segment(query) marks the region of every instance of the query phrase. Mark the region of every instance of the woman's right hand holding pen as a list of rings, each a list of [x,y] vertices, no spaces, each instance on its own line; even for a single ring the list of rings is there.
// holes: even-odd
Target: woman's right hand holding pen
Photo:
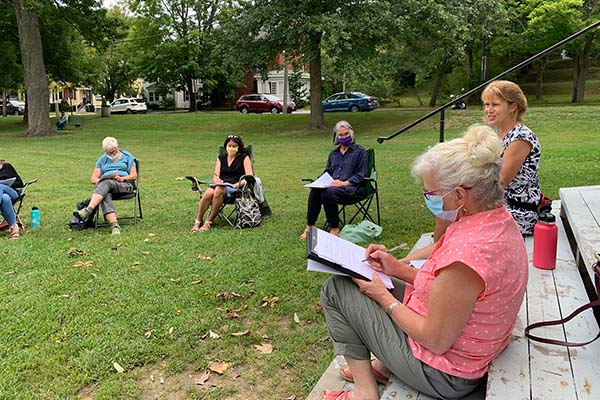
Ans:
[[[375,270],[379,272],[382,272],[390,276],[396,261],[393,255],[387,252],[386,246],[379,244],[370,244],[367,248],[365,252],[365,258],[369,265]]]

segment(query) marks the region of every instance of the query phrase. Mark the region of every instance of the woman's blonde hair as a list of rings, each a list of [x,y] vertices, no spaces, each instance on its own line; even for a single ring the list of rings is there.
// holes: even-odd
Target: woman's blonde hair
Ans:
[[[112,137],[105,137],[102,142],[102,146],[104,151],[110,151],[115,149],[118,148],[118,142],[116,138]]]
[[[486,86],[482,93],[481,97],[483,101],[490,96],[495,96],[511,104],[516,104],[517,108],[513,116],[516,122],[523,123],[523,116],[527,109],[527,100],[525,95],[519,86],[513,82],[505,80],[498,80],[492,82]]]
[[[472,125],[462,137],[445,142],[439,143],[418,157],[412,167],[412,174],[416,177],[421,177],[426,172],[430,172],[440,186],[436,188],[447,191],[459,187],[470,188],[475,198],[483,204],[495,205],[502,203],[504,190],[500,185],[499,180],[502,161],[501,156],[503,149],[502,145],[496,134],[490,127],[483,125]]]

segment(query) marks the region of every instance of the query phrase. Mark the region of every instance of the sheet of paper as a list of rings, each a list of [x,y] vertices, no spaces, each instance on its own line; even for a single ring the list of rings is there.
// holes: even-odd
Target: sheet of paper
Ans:
[[[417,269],[420,269],[422,266],[427,260],[425,259],[414,259],[416,260],[412,260],[408,263],[412,266]]]
[[[363,262],[365,252],[364,248],[351,242],[345,240],[322,230],[318,230],[317,245],[312,251],[322,258],[334,262],[354,271],[367,278],[371,279],[373,273],[376,272],[388,289],[394,287],[389,276],[375,271],[370,267],[367,262]]]
[[[324,172],[318,179],[308,184],[304,185],[305,187],[314,188],[324,188],[329,187],[333,179],[328,172]]]

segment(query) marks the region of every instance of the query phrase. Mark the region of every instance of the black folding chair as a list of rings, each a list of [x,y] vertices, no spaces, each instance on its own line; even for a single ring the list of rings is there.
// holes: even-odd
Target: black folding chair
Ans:
[[[19,195],[17,199],[13,202],[13,208],[15,212],[17,219],[17,223],[20,228],[25,228],[19,215],[21,209],[23,204],[23,201],[27,193],[29,186],[37,182],[37,179],[25,182],[21,188],[14,188]],[[0,223],[0,231],[8,229],[8,225],[5,220]]]
[[[138,219],[143,219],[140,191],[140,172],[139,159],[134,159],[137,172],[137,177],[133,184],[134,188],[131,193],[117,193],[112,195],[113,201],[129,200],[134,199],[133,210],[133,216],[118,216],[119,224],[132,224],[136,225]],[[96,212],[94,219],[94,228],[108,226],[111,224],[105,223],[99,223],[99,215],[102,212]]]
[[[235,200],[243,190],[252,190],[255,180],[254,175],[245,175],[240,178],[240,181],[244,180],[247,186],[241,187],[239,191],[234,192],[232,196],[227,199],[221,206],[217,216],[227,222],[230,226],[234,227],[236,209],[233,207],[226,208],[231,205],[235,205]],[[194,176],[187,176],[185,177],[193,183],[191,189],[198,192],[200,197],[208,187],[214,183],[212,179],[199,180]],[[245,154],[250,157],[253,166],[254,165],[253,152],[253,145],[249,144],[245,148],[242,154]],[[225,154],[225,148],[221,145],[219,148],[219,155]]]
[[[346,198],[341,202],[341,206],[339,211],[341,224],[350,224],[359,216],[364,220],[366,219],[371,221],[380,225],[380,209],[377,180],[377,174],[375,162],[375,153],[373,148],[367,149],[368,161],[368,166],[369,176],[363,180],[363,184],[365,190],[363,195],[356,195]],[[356,207],[350,212],[355,211],[351,218],[346,222],[346,212],[348,207],[352,208],[352,206]],[[375,201],[375,207],[377,215],[377,220],[375,220],[371,214],[370,209],[374,199]]]

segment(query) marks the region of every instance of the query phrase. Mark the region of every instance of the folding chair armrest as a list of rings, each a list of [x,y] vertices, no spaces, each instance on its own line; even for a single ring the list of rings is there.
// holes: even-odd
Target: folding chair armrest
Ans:
[[[314,179],[310,178],[302,178],[301,181],[306,182],[314,182]]]
[[[37,182],[39,180],[35,179],[30,181],[25,182],[23,187],[25,187],[23,188],[27,187],[32,184]]]

